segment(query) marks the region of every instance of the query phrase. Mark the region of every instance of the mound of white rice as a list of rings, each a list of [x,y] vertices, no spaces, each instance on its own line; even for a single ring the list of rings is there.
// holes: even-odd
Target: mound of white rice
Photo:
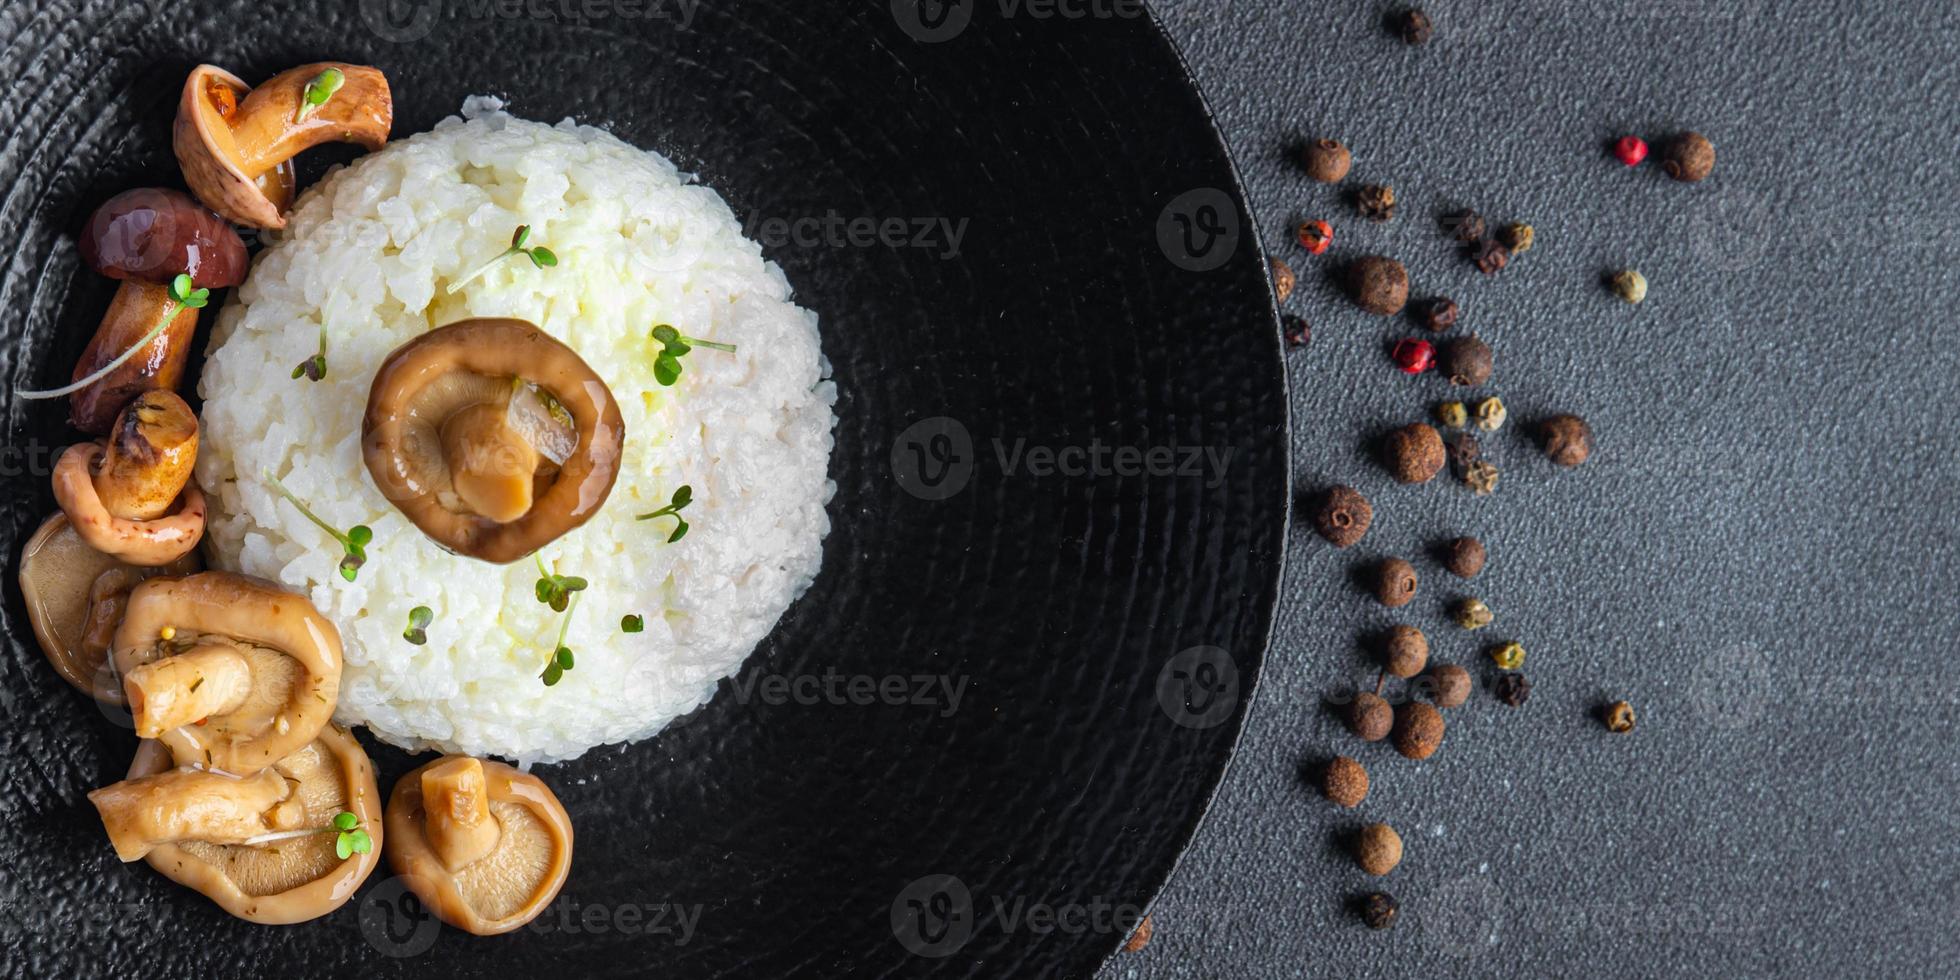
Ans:
[[[347,663],[336,717],[398,746],[552,762],[600,745],[646,737],[711,696],[817,574],[831,486],[826,477],[835,399],[813,314],[794,305],[781,270],[762,259],[723,200],[658,156],[569,121],[554,127],[512,118],[493,100],[472,99],[458,117],[337,171],[306,193],[218,320],[199,389],[205,401],[198,478],[213,502],[208,537],[216,565],[273,580],[307,596],[341,629]],[[539,680],[564,618],[535,599],[536,563],[493,565],[443,551],[381,496],[361,460],[361,421],[374,371],[389,352],[427,329],[475,315],[526,318],[571,346],[605,379],[621,406],[627,428],[622,471],[607,503],[591,521],[539,552],[559,573],[587,578],[566,636],[577,663],[554,687]],[[273,491],[260,474],[268,471],[335,528],[369,525],[368,561],[351,584],[337,574],[341,545]],[[689,336],[738,345],[737,354],[696,347],[673,389],[654,381],[651,327],[664,322]],[[504,249],[520,224],[560,259],[555,269],[510,257],[453,297],[445,287]],[[663,507],[680,485],[692,486],[688,537],[668,545],[671,520],[636,521],[633,516]],[[296,364],[315,353],[324,324],[328,375],[318,383],[290,377]],[[433,610],[425,645],[411,645],[403,635],[414,606]],[[644,617],[644,632],[622,632],[627,614]]]

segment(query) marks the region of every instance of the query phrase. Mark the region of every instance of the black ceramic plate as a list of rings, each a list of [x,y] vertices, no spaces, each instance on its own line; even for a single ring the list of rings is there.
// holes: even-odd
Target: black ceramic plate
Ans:
[[[134,736],[57,679],[33,644],[9,571],[0,680],[1,964],[13,975],[304,976],[1088,976],[1121,942],[1192,834],[1233,749],[1268,634],[1287,514],[1285,385],[1264,264],[1228,158],[1177,56],[1149,18],[1118,3],[1066,18],[1045,4],[668,0],[465,0],[287,4],[57,0],[0,11],[7,88],[0,114],[0,229],[9,245],[0,296],[0,379],[6,386],[6,492],[0,542],[9,557],[52,505],[47,476],[52,451],[74,438],[61,405],[19,402],[14,389],[63,382],[112,291],[76,261],[75,235],[91,208],[118,189],[180,182],[167,142],[176,93],[191,66],[209,60],[252,80],[321,57],[374,63],[393,80],[398,136],[427,129],[473,93],[496,93],[530,119],[579,118],[668,155],[725,195],[820,318],[840,390],[831,531],[821,578],[712,703],[656,738],[541,770],[571,810],[579,835],[572,874],[556,906],[516,935],[478,939],[424,920],[383,868],[334,916],[291,928],[249,926],[148,869],[116,863],[84,794],[124,772]],[[412,760],[375,745],[384,791]]]

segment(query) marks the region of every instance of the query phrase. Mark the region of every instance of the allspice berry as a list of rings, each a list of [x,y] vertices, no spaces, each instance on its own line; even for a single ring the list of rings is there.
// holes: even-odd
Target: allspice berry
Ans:
[[[1443,332],[1453,327],[1458,321],[1460,314],[1459,306],[1449,297],[1438,297],[1429,300],[1423,304],[1419,317],[1421,324],[1433,332]]]
[[[1354,843],[1354,855],[1358,865],[1369,874],[1377,876],[1386,876],[1398,866],[1403,856],[1403,842],[1395,830],[1385,824],[1377,823],[1364,826],[1356,837]]]
[[[1463,536],[1448,542],[1443,549],[1443,566],[1451,573],[1461,578],[1473,578],[1483,570],[1487,559],[1487,549],[1477,537]]]
[[[1346,548],[1361,540],[1372,522],[1372,506],[1359,492],[1348,486],[1335,486],[1323,493],[1312,515],[1312,520],[1316,530],[1324,539],[1338,548]]]
[[[1383,641],[1383,662],[1388,673],[1404,679],[1412,678],[1421,673],[1426,666],[1429,654],[1429,645],[1425,635],[1416,627],[1399,623],[1390,629]]]
[[[1392,557],[1383,560],[1376,568],[1375,595],[1381,604],[1390,608],[1397,608],[1407,605],[1415,596],[1418,583],[1415,569],[1408,561]]]
[[[1603,709],[1603,720],[1609,731],[1616,733],[1629,733],[1634,729],[1636,722],[1635,712],[1627,701],[1622,700],[1615,702]]]
[[[1432,704],[1420,701],[1406,701],[1396,711],[1392,734],[1392,744],[1398,753],[1409,759],[1423,760],[1434,754],[1443,739],[1446,725],[1440,711]]]
[[[1356,198],[1357,209],[1363,217],[1375,222],[1385,222],[1391,220],[1394,216],[1397,201],[1395,192],[1392,186],[1371,184],[1362,187]]]
[[[1677,181],[1690,183],[1699,182],[1711,174],[1715,160],[1715,152],[1711,142],[1702,134],[1691,131],[1680,134],[1667,142],[1661,153],[1661,167],[1668,176]]]
[[[1578,466],[1588,458],[1593,447],[1593,438],[1589,425],[1580,417],[1568,414],[1560,414],[1544,420],[1538,425],[1538,436],[1545,455],[1555,463],[1567,467]]]
[[[1355,759],[1345,756],[1336,756],[1322,771],[1322,791],[1329,800],[1343,807],[1350,808],[1358,806],[1365,798],[1369,790],[1369,777],[1364,767]]]
[[[1154,928],[1151,917],[1145,916],[1137,925],[1122,947],[1124,952],[1138,952],[1147,947],[1154,935]]]
[[[1443,344],[1438,353],[1438,371],[1453,384],[1461,386],[1477,386],[1488,382],[1493,372],[1493,353],[1490,347],[1477,336],[1460,337]]]
[[[1365,741],[1374,742],[1387,737],[1393,724],[1393,712],[1386,700],[1371,692],[1358,692],[1346,707],[1345,720],[1350,732]]]
[[[1392,896],[1382,892],[1373,892],[1362,897],[1358,903],[1359,913],[1364,923],[1372,930],[1383,930],[1391,927],[1399,914],[1399,904]]]
[[[1496,236],[1499,243],[1505,246],[1514,256],[1523,254],[1533,246],[1535,238],[1535,230],[1532,225],[1521,223],[1511,223],[1500,229]]]
[[[1348,269],[1348,284],[1351,296],[1356,304],[1366,311],[1384,316],[1397,314],[1405,307],[1408,295],[1409,281],[1406,268],[1398,261],[1377,254],[1357,259]]]
[[[1428,675],[1427,684],[1428,694],[1433,703],[1442,708],[1453,708],[1464,704],[1470,695],[1472,683],[1468,670],[1458,665],[1440,665]]]
[[[1345,178],[1351,167],[1351,153],[1339,140],[1324,138],[1308,144],[1302,152],[1302,163],[1309,177],[1320,183],[1336,183]]]
[[[1424,483],[1434,478],[1446,463],[1445,449],[1441,435],[1434,427],[1424,423],[1412,423],[1391,432],[1384,443],[1384,461],[1392,476],[1397,482],[1408,484]]]
[[[1278,301],[1283,303],[1291,296],[1296,284],[1296,276],[1293,270],[1282,260],[1275,258],[1271,260],[1271,271],[1275,294]]]

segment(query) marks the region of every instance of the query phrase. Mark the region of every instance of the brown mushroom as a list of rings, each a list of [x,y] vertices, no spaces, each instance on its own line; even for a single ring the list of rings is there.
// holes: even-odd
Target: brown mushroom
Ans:
[[[147,567],[129,565],[89,547],[61,512],[44,521],[22,551],[18,578],[33,631],[45,655],[58,674],[71,685],[105,703],[120,705],[125,701],[122,685],[107,662],[115,625],[120,622],[130,588],[153,575],[187,575],[202,568],[195,550],[167,566]]]
[[[337,701],[342,662],[338,632],[305,598],[252,578],[224,572],[205,572],[179,579],[151,579],[133,589],[111,650],[139,736],[156,739],[173,751],[178,764],[199,764],[239,774],[259,771],[306,745],[327,725]]]
[[[377,486],[425,533],[451,551],[496,563],[518,560],[589,520],[608,497],[618,472],[625,431],[620,411],[605,383],[573,350],[528,322],[512,319],[468,319],[426,332],[392,352],[375,373],[363,423],[363,459]],[[546,409],[526,410],[541,401]]]
[[[465,756],[446,756],[407,774],[395,784],[386,811],[389,862],[392,869],[441,921],[479,936],[510,932],[535,918],[557,894],[568,875],[573,845],[573,829],[564,807],[541,779],[506,765]]]
[[[260,924],[292,924],[323,916],[347,902],[378,864],[384,838],[380,795],[368,756],[348,733],[330,724],[298,749],[257,774],[244,776],[195,767],[171,768],[172,752],[157,741],[142,742],[125,781],[90,793],[122,861],[143,859],[168,878],[201,892],[232,915]],[[369,834],[373,846],[341,858],[336,850],[335,814],[353,813],[357,827]]]
[[[282,229],[296,189],[291,158],[308,149],[327,142],[352,142],[372,151],[386,144],[392,124],[392,98],[386,78],[379,69],[336,62],[323,62],[294,67],[253,88],[228,72],[208,64],[193,69],[182,91],[173,132],[173,148],[189,186],[205,205],[239,224],[268,229]],[[308,88],[325,91],[322,79],[334,77],[337,72],[338,86],[323,102],[308,101]]]
[[[156,390],[143,392],[120,413],[109,438],[103,442],[72,445],[57,461],[52,478],[56,498],[77,534],[94,549],[135,565],[156,566],[178,561],[194,549],[204,534],[206,505],[203,495],[190,480],[198,443],[198,421],[188,405],[172,391]]]

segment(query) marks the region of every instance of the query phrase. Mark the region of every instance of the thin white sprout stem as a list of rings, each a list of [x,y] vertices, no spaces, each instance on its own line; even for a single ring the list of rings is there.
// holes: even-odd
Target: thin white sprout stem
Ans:
[[[133,357],[151,342],[172,322],[181,310],[180,304],[173,300],[166,306],[164,315],[159,322],[138,341],[105,366],[87,376],[68,385],[54,389],[18,392],[19,397],[25,400],[40,400],[60,397],[83,389],[106,377]]]

